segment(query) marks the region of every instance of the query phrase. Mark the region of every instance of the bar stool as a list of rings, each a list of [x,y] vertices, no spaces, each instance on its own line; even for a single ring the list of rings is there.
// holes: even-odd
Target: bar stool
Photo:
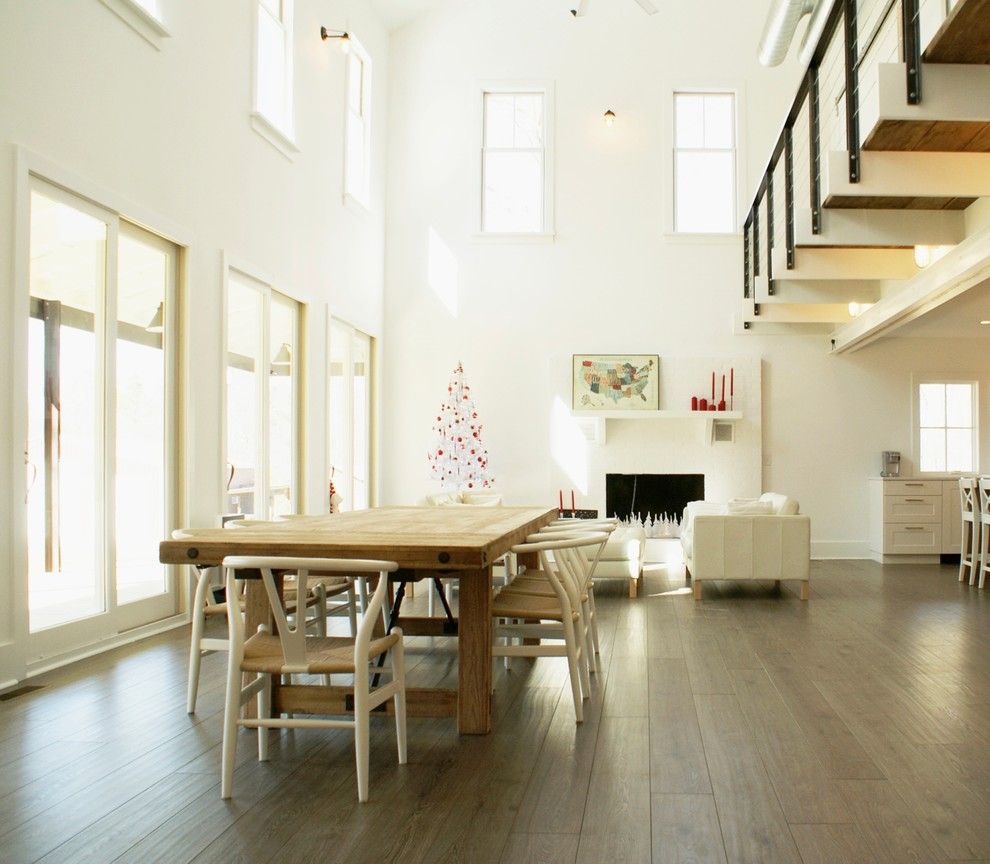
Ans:
[[[980,589],[984,587],[986,574],[990,567],[990,549],[987,548],[990,543],[990,478],[980,477],[976,482],[978,493],[978,505],[979,511],[976,515],[979,521],[979,526],[973,530],[977,532],[978,541],[977,545],[978,555],[977,570],[979,574],[978,584]],[[969,585],[973,585],[976,581],[976,571],[971,570]],[[977,554],[975,551],[972,557],[977,558]]]
[[[978,497],[978,480],[974,477],[961,477],[959,481],[959,488],[961,512],[961,532],[960,561],[958,581],[964,582],[967,568],[969,572],[969,583],[973,584],[980,565],[981,531],[980,507]]]

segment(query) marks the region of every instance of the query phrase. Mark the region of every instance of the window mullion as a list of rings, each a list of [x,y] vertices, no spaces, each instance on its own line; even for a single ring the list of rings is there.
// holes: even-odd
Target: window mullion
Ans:
[[[102,507],[97,522],[103,535],[98,541],[98,548],[103,557],[99,571],[105,574],[105,598],[107,611],[115,610],[117,604],[116,575],[116,526],[115,522],[116,436],[116,352],[119,232],[119,218],[113,217],[108,222],[104,290],[102,313],[95,316],[97,330],[97,343],[103,348],[103,397],[102,436],[97,439],[103,442],[101,455],[102,493]]]

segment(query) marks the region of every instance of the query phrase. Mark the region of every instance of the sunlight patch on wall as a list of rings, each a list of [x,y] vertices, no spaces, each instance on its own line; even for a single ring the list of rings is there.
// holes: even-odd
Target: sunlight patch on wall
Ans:
[[[575,488],[583,495],[587,495],[589,486],[588,471],[588,442],[585,434],[562,399],[558,395],[553,402],[550,426],[551,453],[554,460],[567,476]]]
[[[458,314],[458,263],[453,253],[434,228],[430,227],[429,232],[428,255],[428,281],[433,291],[452,317],[456,318]]]

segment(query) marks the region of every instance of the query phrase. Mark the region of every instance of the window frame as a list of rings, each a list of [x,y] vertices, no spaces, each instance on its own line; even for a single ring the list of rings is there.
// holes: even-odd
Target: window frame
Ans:
[[[967,476],[979,473],[980,469],[980,383],[979,376],[975,374],[917,374],[912,376],[912,454],[917,476]],[[947,470],[928,471],[922,469],[921,458],[921,410],[920,387],[925,384],[951,385],[956,384],[969,385],[972,389],[972,400],[971,415],[973,424],[971,428],[972,467],[969,471]],[[967,428],[943,426],[926,428]]]
[[[343,179],[342,183],[345,203],[352,201],[369,212],[371,208],[371,185],[373,86],[373,63],[370,55],[354,34],[349,34],[347,62],[345,66],[344,115]],[[361,107],[360,122],[363,128],[363,153],[364,169],[361,189],[357,190],[349,188],[351,152],[349,147],[352,118],[350,99],[351,87],[352,57],[358,57],[362,66]]]
[[[703,87],[694,82],[675,82],[666,90],[661,112],[664,135],[670,145],[662,148],[663,187],[668,204],[663,205],[662,212],[661,229],[665,242],[687,244],[736,243],[741,242],[743,235],[743,196],[741,192],[740,169],[746,167],[746,119],[744,110],[746,91],[744,84],[734,81],[716,80]],[[734,201],[735,230],[728,232],[697,232],[677,231],[675,223],[676,159],[675,97],[679,94],[695,95],[714,94],[733,95],[734,101]]]
[[[474,115],[476,150],[476,174],[475,181],[476,195],[474,225],[476,239],[498,242],[520,243],[551,242],[555,240],[554,174],[555,150],[555,82],[547,79],[530,79],[520,80],[481,80],[475,84],[475,110]],[[529,232],[525,231],[510,232],[486,231],[484,225],[484,166],[486,149],[485,142],[485,97],[489,94],[533,94],[540,94],[543,99],[543,217],[541,230]]]
[[[157,50],[162,50],[165,40],[172,35],[165,25],[165,16],[162,11],[156,16],[137,0],[101,0],[99,1],[153,47]],[[161,4],[167,0],[159,0]]]
[[[226,253],[223,258],[221,310],[222,326],[219,352],[220,370],[220,396],[219,451],[221,455],[221,467],[217,513],[228,515],[227,506],[228,426],[228,387],[227,380],[230,276],[233,272],[252,288],[258,291],[262,300],[260,330],[262,356],[272,357],[270,331],[272,293],[276,294],[296,305],[298,314],[295,323],[294,367],[293,395],[292,498],[294,513],[302,513],[305,508],[305,470],[306,460],[304,426],[304,400],[307,372],[305,360],[307,303],[290,292],[275,286],[274,280]],[[255,513],[247,515],[260,519],[275,518],[268,512],[270,493],[270,391],[268,377],[259,369],[256,375],[257,400],[256,433],[258,438],[256,458],[261,464],[255,466],[261,477],[255,484]],[[264,512],[259,512],[259,502],[263,502]]]
[[[282,31],[284,59],[284,77],[282,103],[284,115],[281,119],[271,117],[260,107],[260,58],[261,48],[260,15],[272,15],[265,0],[255,0],[253,7],[253,32],[252,109],[250,117],[252,128],[287,158],[292,160],[299,151],[296,141],[294,87],[294,0],[277,0],[282,14],[276,20]]]
[[[354,424],[355,420],[353,374],[354,345],[357,340],[366,340],[368,358],[367,383],[368,453],[366,481],[369,507],[377,507],[377,408],[377,338],[370,333],[334,316],[328,308],[326,338],[326,437],[327,479],[333,481],[342,498],[342,507],[346,510],[353,509],[354,445]],[[335,330],[347,339],[346,365],[344,390],[345,436],[344,448],[347,465],[336,466],[333,455],[334,441],[332,416],[334,409],[332,363],[332,342]],[[329,506],[328,487],[323,496],[325,504]]]

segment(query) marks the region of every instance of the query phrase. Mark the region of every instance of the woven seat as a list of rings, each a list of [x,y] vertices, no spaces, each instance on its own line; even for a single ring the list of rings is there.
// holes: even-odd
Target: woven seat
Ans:
[[[492,610],[493,616],[501,618],[522,618],[559,621],[563,620],[562,608],[557,596],[545,597],[530,594],[516,593],[509,588],[501,592],[493,601]],[[578,620],[579,613],[575,610],[570,612],[572,620]]]
[[[556,592],[545,576],[538,571],[527,571],[526,575],[514,579],[503,591],[544,597],[557,597]],[[582,602],[586,602],[589,598],[586,590],[580,597]]]
[[[257,633],[244,642],[244,658],[241,664],[242,671],[272,674],[294,673],[307,674],[355,673],[354,657],[355,639],[346,637],[307,637],[306,642],[306,663],[304,668],[285,666],[281,642],[278,636],[266,633]],[[369,643],[368,662],[386,652],[399,641],[399,636],[395,633],[373,640]]]
[[[226,602],[220,603],[208,603],[204,605],[203,610],[204,614],[208,616],[219,615],[226,615],[228,606]],[[246,604],[242,599],[238,604],[242,613],[245,612]]]

